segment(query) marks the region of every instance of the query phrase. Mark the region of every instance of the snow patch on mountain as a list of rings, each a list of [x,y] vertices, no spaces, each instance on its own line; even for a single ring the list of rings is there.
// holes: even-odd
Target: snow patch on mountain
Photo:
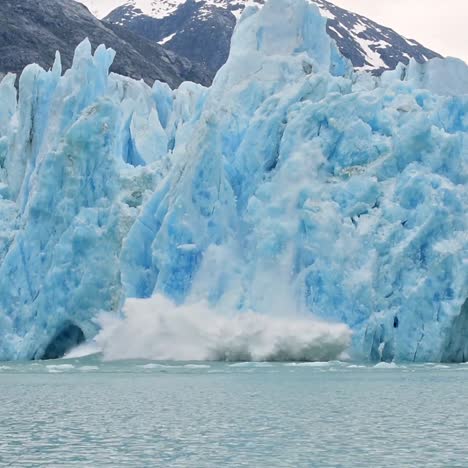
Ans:
[[[80,3],[84,4],[88,8],[91,13],[99,19],[103,18],[116,8],[128,2],[125,0],[76,0]],[[148,0],[146,1],[152,1]]]
[[[172,33],[161,40],[157,42],[161,45],[163,45],[171,40],[176,34],[177,33]]]

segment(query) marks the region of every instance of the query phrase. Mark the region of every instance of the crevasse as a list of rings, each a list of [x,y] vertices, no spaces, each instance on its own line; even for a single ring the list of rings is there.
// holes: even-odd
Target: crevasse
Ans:
[[[352,355],[369,360],[464,361],[468,358],[468,66],[456,59],[436,59],[424,64],[411,63],[377,78],[365,73],[355,73],[328,36],[318,9],[302,0],[270,0],[261,11],[248,7],[236,27],[229,58],[209,89],[187,82],[174,91],[158,81],[153,87],[108,72],[114,53],[101,45],[93,55],[88,40],[77,48],[72,68],[62,75],[59,55],[50,72],[31,64],[21,75],[17,99],[13,75],[6,76],[0,84],[0,359],[41,359],[64,344],[56,340],[91,339],[99,330],[94,318],[102,311],[119,314],[126,298],[147,298],[161,293],[179,304],[202,300],[216,307],[278,315],[294,309],[349,326],[353,330]]]

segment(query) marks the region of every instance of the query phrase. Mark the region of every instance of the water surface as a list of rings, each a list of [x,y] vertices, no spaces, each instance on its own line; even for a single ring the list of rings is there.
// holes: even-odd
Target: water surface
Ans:
[[[29,363],[0,363],[0,466],[118,466],[129,467],[150,466],[185,467],[287,467],[468,466],[468,365],[362,366],[341,362],[308,364],[226,363],[168,363],[141,361],[103,363],[97,356],[87,358]]]

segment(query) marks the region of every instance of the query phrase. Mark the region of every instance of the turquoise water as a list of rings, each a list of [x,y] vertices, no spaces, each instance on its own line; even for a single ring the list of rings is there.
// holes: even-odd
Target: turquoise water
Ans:
[[[150,363],[141,361],[102,363],[98,357],[20,364],[0,363],[0,466],[78,466],[251,467],[339,467],[468,466],[468,365],[443,366],[439,365],[400,366],[395,368],[363,367],[340,362],[305,365],[284,364]]]

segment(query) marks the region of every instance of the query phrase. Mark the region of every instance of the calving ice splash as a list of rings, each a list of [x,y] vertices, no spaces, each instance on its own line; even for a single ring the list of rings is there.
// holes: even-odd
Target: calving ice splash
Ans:
[[[141,357],[176,359],[334,359],[346,349],[359,360],[464,361],[468,356],[468,190],[468,66],[456,59],[435,59],[422,65],[414,62],[376,78],[364,72],[355,72],[326,33],[324,20],[316,7],[301,0],[270,0],[261,11],[248,7],[237,25],[228,62],[218,73],[210,89],[186,82],[173,91],[159,81],[152,87],[108,72],[114,53],[101,45],[93,56],[88,41],[78,46],[72,68],[62,75],[59,56],[50,72],[31,64],[20,77],[18,100],[12,75],[0,83],[0,359],[29,359],[58,355],[73,345],[97,336],[108,358]]]
[[[240,312],[212,309],[207,303],[186,304],[178,306],[162,296],[157,295],[150,299],[129,299],[124,307],[125,317],[121,319],[109,314],[103,314],[97,319],[102,326],[102,330],[95,339],[95,348],[90,348],[86,344],[82,349],[89,352],[102,351],[105,360],[123,359],[145,359],[165,361],[294,361],[327,361],[345,355],[345,350],[349,345],[351,332],[345,325],[323,323],[309,316],[295,316],[287,313],[282,316],[263,315],[249,311]]]

